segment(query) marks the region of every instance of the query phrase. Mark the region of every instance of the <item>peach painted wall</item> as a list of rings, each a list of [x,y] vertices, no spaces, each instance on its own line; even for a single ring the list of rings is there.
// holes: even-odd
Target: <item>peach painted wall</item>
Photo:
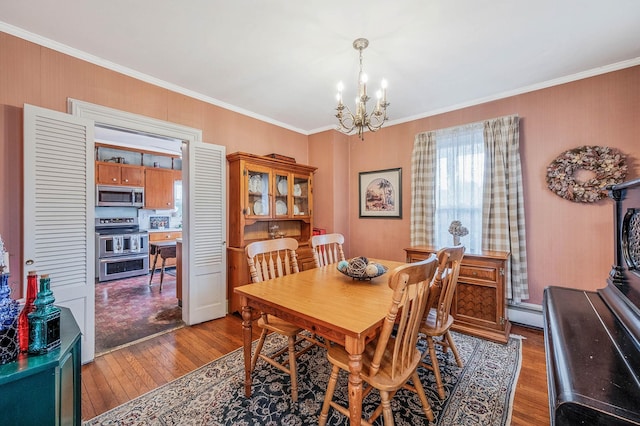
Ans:
[[[349,192],[349,228],[351,256],[363,255],[398,260],[404,260],[404,249],[410,242],[411,171],[410,160],[415,134],[511,114],[520,115],[520,148],[523,171],[526,218],[527,246],[530,295],[529,303],[541,304],[543,289],[550,284],[592,290],[603,287],[613,261],[613,204],[607,199],[595,204],[582,204],[566,201],[546,189],[546,166],[561,152],[583,145],[603,145],[617,148],[627,155],[630,169],[627,179],[639,177],[638,159],[640,152],[640,66],[618,71],[516,96],[384,128],[376,133],[366,133],[364,143],[354,136],[350,137]],[[359,219],[358,214],[358,172],[401,167],[403,174],[403,219]],[[393,115],[393,103],[389,111]]]
[[[325,229],[327,233],[341,233],[346,237],[344,246],[345,256],[349,257],[350,240],[349,229],[349,136],[334,131],[320,133],[309,136],[309,157],[314,165],[318,168],[314,177],[314,227]]]
[[[404,260],[403,248],[409,246],[410,208],[410,157],[416,133],[517,113],[521,118],[521,157],[523,162],[530,292],[530,303],[541,303],[543,287],[553,284],[589,289],[602,287],[612,262],[612,206],[607,200],[591,206],[561,200],[545,188],[545,167],[562,151],[585,144],[606,145],[618,148],[631,157],[629,178],[638,177],[638,136],[640,128],[640,66],[384,128],[376,133],[366,133],[364,142],[332,131],[306,136],[154,86],[0,32],[0,165],[2,169],[0,187],[0,231],[11,253],[12,284],[15,294],[20,292],[18,282],[22,245],[22,107],[26,103],[66,112],[67,98],[73,98],[202,129],[204,141],[226,146],[227,152],[244,151],[259,154],[275,152],[294,157],[300,162],[319,167],[314,180],[316,226],[345,234],[348,241],[348,257],[364,254],[373,257]],[[403,219],[358,219],[358,172],[403,167]],[[393,104],[389,110],[393,120]]]
[[[10,35],[0,32],[0,135],[0,179],[0,231],[11,254],[11,283],[14,297],[20,295],[20,270],[22,255],[22,137],[22,125],[23,107],[25,103],[63,112],[67,112],[67,99],[72,98],[201,129],[204,141],[225,146],[228,153],[243,151],[264,155],[275,152],[296,158],[299,163],[308,163],[308,137],[304,135],[161,88],[69,56]]]

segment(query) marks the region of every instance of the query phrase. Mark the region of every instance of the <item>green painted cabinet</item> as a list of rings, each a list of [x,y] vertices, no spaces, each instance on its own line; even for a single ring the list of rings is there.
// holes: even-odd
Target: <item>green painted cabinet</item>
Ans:
[[[43,355],[20,355],[17,361],[0,366],[0,423],[5,426],[14,425],[35,425],[39,426],[56,425],[81,425],[81,338],[80,329],[68,308],[61,308],[61,348]]]

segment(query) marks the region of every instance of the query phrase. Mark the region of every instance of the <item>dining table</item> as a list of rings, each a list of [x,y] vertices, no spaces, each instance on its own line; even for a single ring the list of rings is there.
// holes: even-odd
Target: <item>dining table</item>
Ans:
[[[363,389],[360,375],[362,368],[362,357],[366,344],[378,335],[392,300],[392,291],[388,285],[388,277],[393,269],[405,263],[397,261],[369,259],[387,267],[388,271],[380,276],[365,280],[354,279],[340,272],[335,264],[319,267],[257,283],[236,287],[234,291],[239,294],[241,299],[245,377],[245,395],[250,398],[252,389],[251,351],[252,343],[252,323],[258,316],[253,311],[271,314],[344,347],[349,354],[349,370],[348,389],[350,420],[350,425],[360,425],[362,414],[362,399]]]

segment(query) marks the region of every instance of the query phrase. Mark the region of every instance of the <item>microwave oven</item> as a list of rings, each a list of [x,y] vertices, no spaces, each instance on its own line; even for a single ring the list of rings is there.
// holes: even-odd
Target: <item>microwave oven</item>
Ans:
[[[96,206],[107,206],[130,207],[144,207],[144,187],[118,186],[96,185]]]

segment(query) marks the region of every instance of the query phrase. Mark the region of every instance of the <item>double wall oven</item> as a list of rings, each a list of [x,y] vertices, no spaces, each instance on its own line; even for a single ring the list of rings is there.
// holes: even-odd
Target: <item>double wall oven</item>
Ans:
[[[96,244],[96,277],[99,282],[148,274],[149,268],[148,239],[148,231],[140,230],[137,217],[128,217],[124,218],[95,218]]]

